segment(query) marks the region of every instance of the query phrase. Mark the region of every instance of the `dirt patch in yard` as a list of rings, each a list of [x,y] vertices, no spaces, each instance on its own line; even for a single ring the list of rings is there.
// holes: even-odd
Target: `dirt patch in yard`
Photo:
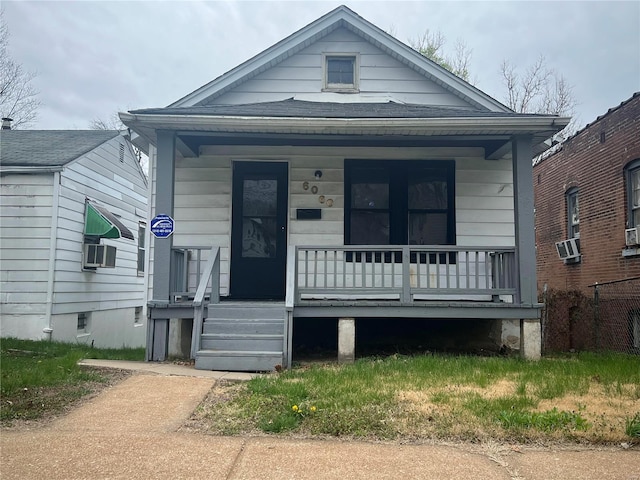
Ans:
[[[616,392],[608,391],[599,384],[591,384],[588,393],[584,395],[568,395],[563,397],[540,401],[536,410],[542,412],[555,408],[561,411],[577,412],[591,424],[593,430],[575,433],[579,437],[592,437],[595,432],[599,440],[606,442],[624,441],[629,439],[622,434],[625,429],[625,424],[627,420],[640,412],[640,399],[633,399],[633,393],[637,387],[633,385],[622,385],[616,388]]]
[[[72,385],[65,385],[54,387],[43,387],[30,389],[26,388],[12,396],[3,396],[0,400],[0,407],[4,410],[10,408],[18,413],[16,417],[1,420],[0,427],[4,430],[15,430],[39,428],[47,425],[94,398],[104,390],[120,382],[131,375],[131,371],[108,368],[86,367],[80,367],[84,370],[99,374],[101,381],[93,380],[82,381]]]
[[[401,429],[406,436],[439,436],[485,440],[489,437],[497,439],[505,439],[509,437],[506,431],[499,427],[494,415],[481,420],[463,405],[477,396],[487,400],[511,399],[518,397],[518,386],[516,382],[504,379],[494,383],[485,388],[465,385],[452,385],[425,390],[397,392],[396,398],[408,415],[408,420],[404,422]],[[597,383],[592,383],[587,393],[582,395],[572,394],[551,399],[540,400],[531,412],[547,412],[555,409],[561,412],[570,412],[584,418],[589,424],[589,428],[583,431],[571,432],[570,436],[577,441],[596,441],[606,443],[626,442],[629,438],[625,433],[625,423],[640,412],[640,401],[637,397],[637,385],[620,385],[607,389]],[[559,435],[554,432],[539,434],[534,431],[529,431],[526,436],[531,440],[560,440]]]

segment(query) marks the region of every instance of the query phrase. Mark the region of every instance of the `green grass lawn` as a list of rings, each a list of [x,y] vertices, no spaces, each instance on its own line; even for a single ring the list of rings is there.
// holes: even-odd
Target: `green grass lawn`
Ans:
[[[514,358],[492,358],[438,355],[363,359],[351,365],[312,365],[257,378],[247,383],[218,386],[196,413],[195,422],[212,434],[233,434],[261,432],[315,436],[341,436],[377,439],[396,439],[415,440],[439,438],[458,440],[562,441],[615,442],[637,438],[640,419],[640,356],[589,353],[543,359],[536,363]]]
[[[78,366],[78,360],[85,358],[144,360],[144,349],[99,349],[84,345],[42,341],[30,341],[5,338],[0,341],[0,421],[5,422],[18,419],[31,420],[62,411],[82,397],[93,392],[122,375],[117,372],[102,371]]]

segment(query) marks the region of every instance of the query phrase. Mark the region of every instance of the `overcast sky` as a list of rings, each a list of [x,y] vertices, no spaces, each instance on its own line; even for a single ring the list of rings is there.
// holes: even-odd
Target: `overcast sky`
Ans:
[[[640,90],[640,1],[525,2],[521,1],[428,2],[392,1],[262,1],[144,2],[105,1],[43,2],[2,0],[4,15],[10,31],[10,55],[28,70],[37,70],[36,84],[42,104],[34,129],[84,129],[96,118],[108,119],[115,111],[166,106],[241,63],[341,4],[345,4],[361,16],[405,42],[428,29],[442,31],[451,49],[459,37],[473,50],[471,72],[477,87],[501,101],[505,99],[499,73],[500,61],[507,59],[523,68],[532,64],[540,54],[574,86],[579,126],[588,123]]]

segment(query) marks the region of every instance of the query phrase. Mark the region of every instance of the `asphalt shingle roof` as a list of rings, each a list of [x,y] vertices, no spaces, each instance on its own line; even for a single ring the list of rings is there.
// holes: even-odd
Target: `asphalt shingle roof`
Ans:
[[[119,131],[111,130],[0,130],[0,166],[28,166],[33,167],[62,166],[95,148],[105,142],[119,135]]]
[[[209,105],[205,106],[154,108],[134,110],[131,114],[170,115],[234,116],[261,117],[294,117],[317,118],[440,118],[463,117],[493,117],[536,116],[540,115],[520,114],[513,112],[493,112],[481,109],[444,107],[390,102],[380,103],[351,103],[317,102],[289,99],[281,101],[233,105]]]

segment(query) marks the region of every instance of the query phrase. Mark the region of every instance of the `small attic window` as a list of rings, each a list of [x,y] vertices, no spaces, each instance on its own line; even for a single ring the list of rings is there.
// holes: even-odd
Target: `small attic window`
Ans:
[[[359,68],[359,58],[357,54],[323,54],[324,80],[323,91],[328,91],[350,93],[358,92]]]
[[[122,144],[120,144],[119,147],[119,158],[120,162],[124,162],[125,150],[125,146]]]

